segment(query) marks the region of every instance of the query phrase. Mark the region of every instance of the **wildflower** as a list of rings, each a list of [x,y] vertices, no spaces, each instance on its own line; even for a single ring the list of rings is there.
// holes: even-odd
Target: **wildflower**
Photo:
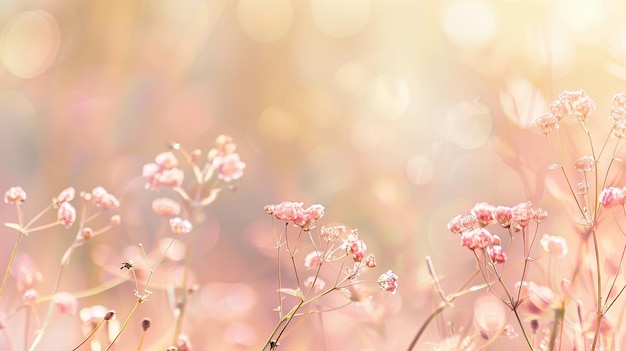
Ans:
[[[177,350],[180,351],[192,351],[192,346],[190,340],[188,336],[184,334],[180,334],[177,338]]]
[[[297,217],[299,213],[302,209],[303,203],[301,202],[293,202],[286,201],[274,206],[272,213],[276,219],[282,220],[286,222],[293,222]]]
[[[111,209],[118,208],[120,205],[119,201],[116,197],[111,194],[107,192],[107,190],[100,186],[93,188],[91,194],[93,203],[98,207],[105,209]]]
[[[395,295],[397,291],[398,283],[397,284],[398,276],[395,274],[390,270],[387,271],[387,272],[383,274],[379,277],[378,282],[380,288],[385,291],[390,292]]]
[[[467,247],[471,250],[479,249],[483,249],[493,245],[493,235],[484,228],[478,228],[466,231],[462,233],[461,238],[461,245]]]
[[[485,226],[495,223],[495,213],[496,207],[485,202],[481,202],[476,204],[472,209],[471,212],[476,218],[478,224],[484,227]]]
[[[169,198],[157,198],[152,201],[152,208],[154,212],[160,215],[165,216],[177,216],[180,212],[181,208],[179,203]]]
[[[544,222],[546,219],[548,215],[547,211],[546,211],[541,208],[537,208],[532,210],[532,218],[535,222],[540,223]]]
[[[368,268],[372,268],[376,267],[376,261],[375,256],[371,253],[366,257],[365,262],[365,263]]]
[[[562,237],[558,236],[552,236],[545,233],[540,241],[540,244],[545,251],[550,254],[557,257],[564,257],[568,252],[568,248],[566,240]]]
[[[561,100],[554,100],[550,105],[550,110],[553,116],[555,116],[559,122],[565,115],[569,114],[568,113],[568,109],[565,101]]]
[[[574,164],[577,171],[581,173],[590,172],[594,170],[595,166],[595,161],[592,156],[583,156],[576,160]]]
[[[346,250],[348,254],[351,254],[355,262],[360,262],[363,260],[367,246],[363,240],[358,239],[358,232],[355,228],[348,236],[347,239],[345,239],[341,247]]]
[[[60,222],[67,228],[68,228],[73,224],[76,219],[76,211],[74,207],[68,202],[64,202],[59,208],[57,212],[57,217]]]
[[[526,227],[532,217],[532,205],[530,201],[521,203],[513,207],[511,215],[511,221],[520,227]]]
[[[218,156],[214,158],[212,162],[212,166],[217,170],[219,178],[227,182],[238,179],[242,176],[246,165],[245,163],[241,161],[239,155],[236,153],[231,153],[223,156]]]
[[[307,231],[313,228],[316,220],[323,217],[325,210],[323,206],[318,204],[315,204],[310,206],[306,209],[298,211],[296,217],[293,221],[295,225],[300,227],[304,230]]]
[[[53,296],[52,300],[57,309],[61,315],[72,315],[76,313],[77,307],[77,301],[75,297],[71,294],[67,292],[59,292]]]
[[[567,110],[568,114],[572,115],[581,121],[585,121],[589,114],[595,110],[596,106],[594,101],[582,90],[576,91],[565,91],[559,95],[558,99],[562,101]]]
[[[326,242],[330,242],[335,240],[339,237],[340,233],[340,230],[343,234],[346,230],[347,229],[343,226],[337,226],[327,227],[323,226],[320,230],[320,235],[322,239]]]
[[[554,115],[550,113],[546,113],[541,116],[535,120],[535,124],[540,128],[542,132],[546,135],[553,131],[555,129],[559,128],[558,119]]]
[[[619,93],[614,95],[612,101],[613,105],[610,110],[610,117],[616,122],[623,122],[626,118],[626,93]]]
[[[626,198],[626,193],[623,189],[616,187],[610,187],[603,189],[599,197],[600,202],[604,208],[612,208],[618,206],[624,205]]]
[[[53,202],[58,206],[62,205],[63,203],[68,202],[73,200],[75,196],[75,189],[72,187],[68,187],[60,192],[58,196],[53,199]]]
[[[448,224],[448,228],[452,233],[456,234],[460,234],[465,231],[470,230],[475,228],[478,222],[477,217],[473,214],[466,214],[462,215],[458,215],[451,220]]]
[[[26,193],[21,187],[17,186],[16,187],[12,187],[8,190],[5,193],[4,198],[4,202],[8,204],[10,204],[23,203],[26,199]]]
[[[487,251],[492,262],[498,264],[502,264],[506,262],[507,256],[507,255],[503,248],[499,245],[494,245],[492,246],[487,248]]]
[[[582,195],[586,195],[588,192],[589,187],[587,182],[584,179],[583,181],[579,182],[576,187],[577,191],[577,194]]]
[[[142,175],[147,178],[146,188],[152,190],[156,190],[162,187],[176,187],[181,185],[184,178],[184,172],[176,167],[178,165],[178,161],[172,152],[164,152],[156,156],[155,163],[148,163],[143,166]]]
[[[35,302],[39,297],[39,294],[36,289],[31,288],[25,291],[22,296],[22,301],[27,304],[31,304]]]
[[[509,228],[512,217],[512,208],[504,206],[497,206],[495,212],[495,218],[498,223],[504,228]]]
[[[190,232],[193,228],[192,224],[187,220],[184,220],[179,217],[174,217],[169,221],[172,232],[177,235],[182,234],[186,234]]]

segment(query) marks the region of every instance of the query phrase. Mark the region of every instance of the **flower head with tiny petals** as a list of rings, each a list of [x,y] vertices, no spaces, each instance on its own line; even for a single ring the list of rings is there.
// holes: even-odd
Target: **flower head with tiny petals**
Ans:
[[[62,203],[57,212],[57,217],[60,222],[67,228],[68,228],[75,222],[76,218],[76,211],[74,207],[68,202]]]
[[[184,178],[184,172],[177,168],[178,161],[172,152],[163,152],[156,156],[154,163],[149,163],[144,165],[142,175],[147,179],[146,188],[152,190],[156,190],[162,187],[176,187],[181,185]]]
[[[614,187],[610,187],[603,189],[599,197],[600,202],[604,208],[611,208],[619,206],[623,206],[626,200],[626,192],[622,188]]]
[[[379,277],[378,282],[380,288],[385,291],[390,292],[395,295],[397,292],[398,282],[398,276],[395,274],[390,270],[387,271],[387,272],[383,274]]]
[[[219,178],[227,182],[238,179],[242,176],[245,168],[246,164],[240,160],[239,154],[235,153],[231,153],[223,156],[216,156],[213,160],[212,165],[217,171]]]
[[[16,187],[12,187],[5,192],[4,198],[4,202],[8,204],[10,204],[23,203],[26,199],[26,193],[21,187],[17,186]]]
[[[557,117],[550,113],[548,113],[541,116],[535,120],[535,124],[540,128],[542,132],[546,135],[553,131],[555,129],[559,128],[559,125]]]
[[[192,224],[187,220],[183,220],[183,219],[179,217],[175,217],[169,220],[171,230],[173,233],[177,235],[182,234],[188,234],[193,228]]]

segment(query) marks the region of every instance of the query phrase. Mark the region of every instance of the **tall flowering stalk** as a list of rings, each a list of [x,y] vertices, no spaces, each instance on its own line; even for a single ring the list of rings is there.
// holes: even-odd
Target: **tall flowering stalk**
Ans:
[[[321,227],[314,235],[318,220],[324,216],[326,210],[322,205],[316,204],[305,208],[303,203],[286,201],[276,205],[267,205],[264,210],[275,219],[285,222],[277,229],[274,225],[274,237],[276,250],[278,291],[277,301],[278,322],[266,340],[262,349],[276,350],[279,346],[281,338],[293,319],[306,314],[335,310],[357,301],[367,299],[357,287],[365,283],[375,283],[381,290],[396,294],[398,286],[398,276],[390,270],[382,274],[375,281],[361,280],[360,276],[376,266],[375,256],[367,251],[367,245],[359,236],[359,232],[355,229],[349,230],[344,226]],[[340,293],[346,297],[345,305],[332,307],[325,310],[318,310],[314,308],[302,313],[302,309],[317,302],[325,296],[334,292]],[[295,284],[286,284],[284,275],[281,269],[281,261],[283,254],[287,255],[293,274],[289,277],[295,280]],[[327,279],[322,267],[333,266],[327,270],[335,273],[334,282],[327,287]],[[303,266],[296,262],[299,251],[312,248],[303,259]],[[286,309],[285,296],[295,297],[295,302],[291,308]],[[288,230],[295,227],[295,233]]]
[[[173,313],[176,321],[173,334],[173,344],[181,345],[181,337],[183,329],[183,323],[188,302],[189,278],[192,255],[197,235],[197,230],[193,230],[199,211],[205,208],[215,200],[220,192],[233,181],[239,179],[243,174],[246,164],[242,162],[239,155],[236,151],[236,145],[230,136],[221,135],[216,138],[214,147],[207,152],[206,159],[202,160],[200,150],[187,151],[179,144],[175,143],[171,145],[172,151],[164,152],[157,155],[154,162],[143,165],[143,175],[146,180],[146,189],[157,191],[163,188],[170,188],[178,194],[179,202],[168,198],[158,198],[153,203],[153,208],[157,213],[172,217],[170,224],[171,229],[174,234],[189,234],[187,249],[181,283],[173,290]],[[175,154],[181,155],[191,170],[192,180],[185,184],[186,175],[184,170],[180,168],[178,158]],[[177,217],[181,206],[185,213],[182,217]]]

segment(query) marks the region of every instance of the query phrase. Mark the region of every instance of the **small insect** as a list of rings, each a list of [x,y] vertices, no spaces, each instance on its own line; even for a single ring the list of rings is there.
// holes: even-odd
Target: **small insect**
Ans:
[[[129,269],[129,270],[133,268],[134,266],[134,262],[132,260],[128,260],[121,263],[121,265],[120,270],[125,269]]]

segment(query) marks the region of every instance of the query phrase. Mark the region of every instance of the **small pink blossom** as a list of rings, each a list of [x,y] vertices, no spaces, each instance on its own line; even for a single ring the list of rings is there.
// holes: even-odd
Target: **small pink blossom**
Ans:
[[[487,251],[492,262],[498,264],[502,264],[506,262],[507,256],[507,255],[503,248],[499,245],[494,245],[492,246],[487,248]]]
[[[52,298],[53,303],[61,315],[74,315],[77,310],[77,301],[75,297],[71,294],[67,292],[60,292],[56,294]]]
[[[114,196],[108,192],[105,188],[99,186],[92,189],[92,200],[95,205],[104,209],[110,209],[119,208],[120,204],[119,200]]]
[[[592,156],[584,156],[577,159],[574,164],[577,171],[581,173],[584,173],[593,171],[595,167],[595,162]]]
[[[599,197],[600,202],[604,208],[611,208],[624,205],[626,198],[626,192],[622,188],[614,187],[609,187],[604,189],[603,189]]]
[[[546,113],[541,116],[535,120],[535,124],[540,128],[542,132],[546,135],[553,131],[554,129],[558,129],[559,127],[558,119],[554,115],[550,113]]]
[[[180,204],[176,201],[169,198],[157,198],[152,201],[152,207],[153,211],[159,215],[166,216],[176,216],[180,213],[181,209]]]
[[[287,222],[293,222],[297,218],[298,214],[302,211],[303,203],[301,202],[293,202],[286,201],[274,206],[273,212],[272,212],[275,218]]]
[[[480,202],[482,203],[478,203],[472,208],[471,213],[475,216],[477,221],[479,225],[483,227],[491,224],[495,222],[495,213],[496,207],[485,202]]]
[[[613,96],[612,102],[613,106],[611,108],[610,113],[610,117],[616,122],[624,122],[626,119],[626,93],[618,93]]]
[[[304,230],[307,231],[311,229],[315,226],[315,221],[320,218],[323,217],[325,209],[322,205],[315,204],[310,206],[306,209],[301,210],[297,213],[296,217],[293,221],[295,225],[300,227]]]
[[[186,234],[190,232],[193,228],[192,224],[187,220],[183,220],[183,219],[179,217],[175,217],[169,220],[171,230],[172,232],[177,235],[182,234]]]
[[[379,277],[378,282],[380,288],[385,291],[390,292],[395,295],[397,292],[398,282],[397,284],[398,276],[395,274],[390,270],[387,271],[387,272],[383,274]]]
[[[176,167],[178,165],[178,161],[172,152],[164,152],[156,156],[155,163],[144,164],[142,173],[143,177],[147,178],[146,188],[152,190],[156,190],[162,187],[176,187],[181,185],[184,178],[184,172]]]
[[[68,187],[60,192],[54,199],[54,201],[56,205],[60,205],[66,202],[72,201],[74,199],[75,195],[75,189],[72,187]]]
[[[4,202],[8,204],[10,204],[23,203],[26,199],[26,193],[21,187],[17,186],[16,187],[12,187],[5,192],[4,198]]]
[[[25,291],[22,296],[22,301],[26,304],[31,304],[35,302],[39,297],[39,294],[36,289],[31,288]]]
[[[346,250],[348,254],[351,254],[355,262],[360,262],[363,260],[367,246],[363,240],[358,239],[358,232],[355,228],[348,236],[347,239],[345,239],[341,247]]]
[[[177,351],[191,351],[193,350],[192,345],[188,336],[184,334],[180,334],[177,338]]]
[[[511,221],[520,227],[526,227],[533,216],[532,204],[529,200],[528,202],[524,202],[517,205],[512,208]]]
[[[483,249],[493,245],[493,237],[491,233],[484,228],[477,228],[475,229],[466,231],[462,233],[461,238],[461,245],[466,247],[472,250],[479,249]]]
[[[546,211],[541,208],[536,208],[532,210],[532,218],[535,222],[540,223],[544,222],[547,218],[548,214],[547,211]]]
[[[370,253],[365,259],[365,263],[368,268],[372,268],[376,267],[376,260],[374,254]]]
[[[213,167],[217,170],[219,178],[227,182],[238,179],[242,176],[246,165],[245,163],[241,161],[239,155],[236,153],[231,153],[223,156],[218,156],[214,158],[212,163]]]
[[[561,100],[554,100],[550,105],[550,110],[553,116],[555,116],[559,122],[564,116],[568,115],[568,110],[566,102]]]
[[[320,237],[326,242],[330,242],[335,240],[339,238],[340,232],[345,234],[346,230],[346,226],[337,226],[327,227],[323,226],[320,230]]]
[[[76,211],[74,207],[68,202],[62,203],[57,212],[57,217],[60,222],[67,228],[68,228],[75,222],[76,218]]]
[[[596,106],[595,102],[582,90],[576,91],[565,91],[560,94],[558,98],[566,108],[568,114],[572,115],[579,120],[585,121],[591,112],[595,110]]]
[[[474,214],[464,214],[462,215],[458,215],[453,218],[448,224],[448,229],[454,234],[461,234],[462,232],[476,228],[478,221]]]
[[[568,247],[565,238],[558,236],[552,236],[545,233],[540,241],[540,243],[543,249],[550,254],[556,257],[564,257],[568,252]]]
[[[576,188],[577,190],[577,194],[582,195],[586,195],[588,192],[589,188],[588,183],[584,180],[578,183],[577,184]]]
[[[497,206],[496,209],[495,214],[495,218],[498,223],[504,228],[508,228],[510,227],[510,223],[512,219],[512,209],[511,207],[503,206]]]

